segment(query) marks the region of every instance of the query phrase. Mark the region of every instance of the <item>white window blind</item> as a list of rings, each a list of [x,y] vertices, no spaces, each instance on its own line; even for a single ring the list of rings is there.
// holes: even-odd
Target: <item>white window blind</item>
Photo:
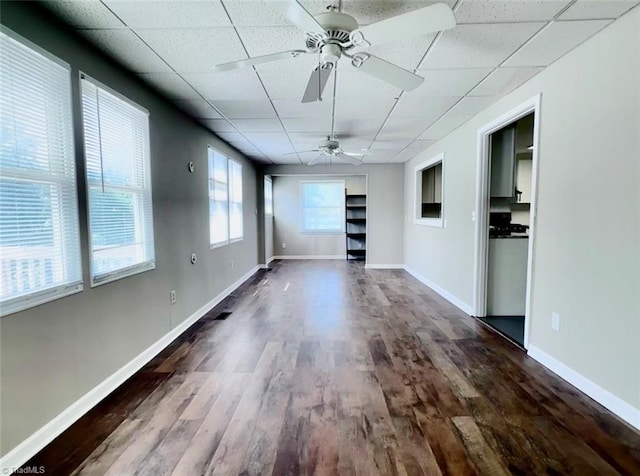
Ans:
[[[148,112],[118,96],[82,74],[81,81],[90,241],[92,285],[97,285],[154,268],[155,261],[151,189]]]
[[[310,182],[302,182],[302,231],[309,233],[339,233],[344,232],[344,213],[345,209],[344,205],[345,189],[344,181],[318,181]]]
[[[209,209],[210,243],[211,247],[215,247],[241,240],[243,236],[243,199],[242,168],[241,164],[231,160],[209,147],[208,152],[209,184]]]
[[[230,191],[229,198],[229,212],[230,218],[229,235],[230,241],[237,241],[243,238],[243,199],[242,176],[242,166],[233,160],[229,160]]]
[[[0,31],[0,303],[0,315],[7,315],[82,290],[82,281],[71,104],[70,68],[3,27]]]

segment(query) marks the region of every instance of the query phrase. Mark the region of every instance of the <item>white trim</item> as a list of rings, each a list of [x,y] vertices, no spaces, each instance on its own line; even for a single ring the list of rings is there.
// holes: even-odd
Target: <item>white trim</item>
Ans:
[[[346,260],[346,255],[282,255],[280,256],[273,256],[270,261],[275,259],[286,260]]]
[[[414,208],[413,223],[417,225],[443,228],[445,223],[444,218],[444,191],[445,175],[444,152],[442,152],[419,164],[414,167],[414,198],[413,196]],[[437,165],[439,162],[442,166],[441,189],[441,209],[439,218],[423,218],[421,209],[422,201],[422,171],[430,167]]]
[[[530,345],[528,351],[529,356],[584,393],[599,403],[635,428],[640,430],[640,409],[636,408],[569,367],[555,358],[533,345]]]
[[[404,269],[410,274],[425,285],[434,291],[468,315],[472,315],[472,306],[468,304],[431,281],[418,273],[405,264]]]
[[[0,474],[5,474],[5,471],[17,468],[21,466],[107,396],[116,389],[169,345],[173,341],[208,312],[258,271],[259,267],[255,267],[171,330],[161,338],[133,359],[77,400],[25,440],[6,454],[0,461]]]
[[[531,323],[531,296],[532,296],[536,214],[537,204],[537,189],[539,133],[541,106],[541,95],[540,93],[514,108],[480,128],[477,133],[477,157],[475,226],[473,304],[470,314],[477,317],[484,317],[486,313],[487,266],[488,252],[488,229],[489,193],[488,189],[489,175],[489,136],[494,132],[519,119],[533,112],[534,116],[534,127],[532,161],[532,185],[529,230],[527,267],[527,282],[525,304],[524,349],[529,347],[529,331]]]
[[[402,264],[366,264],[364,269],[405,269],[405,266]]]
[[[83,71],[79,71],[79,76],[80,80],[85,80],[97,87],[104,90],[107,93],[113,96],[146,115],[149,116],[150,114],[148,110],[121,93],[116,90],[97,80]]]

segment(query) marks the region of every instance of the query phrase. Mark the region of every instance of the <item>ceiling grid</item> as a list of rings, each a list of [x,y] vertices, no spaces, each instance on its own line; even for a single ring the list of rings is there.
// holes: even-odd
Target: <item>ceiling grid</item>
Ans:
[[[325,101],[301,103],[311,72],[318,66],[318,55],[305,54],[236,71],[215,71],[216,64],[289,50],[306,50],[304,32],[295,27],[286,11],[260,0],[45,0],[43,4],[68,24],[237,149],[257,161],[277,164],[307,163],[315,157],[308,152],[334,132],[344,150],[365,150],[364,163],[404,162],[454,130],[501,97],[518,87],[637,5],[640,0],[440,0],[452,9],[457,23],[453,28],[404,40],[398,39],[368,48],[357,47],[349,52],[367,52],[425,78],[424,82],[409,92],[353,68],[348,57],[341,58],[328,80]],[[314,16],[326,12],[331,5],[354,18],[361,28],[404,13],[415,12],[438,2],[428,0],[299,0],[299,4]]]

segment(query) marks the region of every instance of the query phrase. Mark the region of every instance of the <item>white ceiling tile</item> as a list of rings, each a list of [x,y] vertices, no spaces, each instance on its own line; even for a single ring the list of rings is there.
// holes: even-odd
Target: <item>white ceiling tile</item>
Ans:
[[[640,3],[636,0],[579,0],[559,16],[559,20],[575,20],[598,19],[614,19],[624,14],[631,8]]]
[[[211,130],[217,133],[233,133],[238,134],[237,130],[225,119],[210,119],[201,121]]]
[[[410,117],[420,117],[435,120],[452,107],[456,102],[460,100],[460,96],[414,96],[411,94],[405,94],[398,102],[391,115],[391,118]]]
[[[342,11],[354,17],[360,26],[369,24],[432,5],[436,3],[444,3],[452,7],[456,2],[456,0],[442,0],[438,1],[416,0],[344,0],[342,3],[343,6]]]
[[[437,120],[439,116],[429,117],[399,117],[391,115],[385,124],[382,130],[378,135],[376,140],[385,141],[400,141],[413,140]]]
[[[241,98],[248,100],[255,98],[258,99],[266,99],[266,94],[255,72],[249,68],[222,72],[200,73],[186,73],[181,76],[203,96],[211,100],[230,98]]]
[[[221,117],[215,110],[214,108],[205,101],[201,99],[193,99],[191,100],[181,100],[173,101],[174,104],[181,109],[195,118],[202,119],[216,119]]]
[[[419,151],[425,150],[435,143],[437,141],[433,140],[416,140],[411,144],[409,145],[408,149],[416,149]]]
[[[271,157],[274,164],[283,165],[299,165],[302,163],[309,163],[307,162],[312,159],[302,160],[296,155],[283,156],[281,155],[275,155]]]
[[[439,140],[467,121],[471,117],[457,116],[459,115],[446,114],[423,133],[420,137],[421,140]]]
[[[498,0],[464,0],[455,13],[458,24],[469,23],[480,23],[549,21],[569,3],[569,0]]]
[[[374,152],[381,151],[394,151],[397,153],[401,150],[405,148],[411,143],[413,139],[409,139],[392,141],[384,141],[376,139],[371,145],[369,149]]]
[[[533,67],[531,68],[498,68],[489,76],[468,94],[471,96],[501,96],[510,92],[527,81],[544,69],[540,67]]]
[[[386,97],[354,96],[350,97],[337,97],[335,110],[336,118],[341,118],[356,117],[364,115],[383,118],[388,115],[396,101],[395,97],[390,96]]]
[[[383,98],[394,98],[399,96],[402,90],[366,73],[351,69],[346,71],[342,70],[338,70],[336,97],[373,96]]]
[[[397,163],[402,163],[406,162],[410,160],[420,153],[422,151],[419,149],[415,149],[407,148],[395,156],[390,162]]]
[[[293,148],[286,134],[282,133],[258,132],[252,132],[250,133],[244,133],[245,137],[257,147],[264,152],[268,154],[271,153],[288,153],[293,152]]]
[[[301,103],[300,99],[294,100],[273,99],[274,105],[280,118],[305,118],[330,117],[332,110],[332,101],[328,100],[318,101],[311,103]]]
[[[476,85],[491,72],[494,68],[477,68],[473,69],[463,69],[421,70],[417,73],[425,78],[424,83],[420,86],[406,95],[410,96],[461,96],[465,95]]]
[[[381,164],[390,162],[397,153],[393,151],[376,151],[376,152],[369,154],[364,157],[363,163],[376,164],[376,163]]]
[[[385,117],[372,117],[365,114],[358,115],[360,116],[344,117],[336,117],[335,124],[335,130],[340,133],[365,138],[369,137],[373,139],[385,121]]]
[[[292,133],[316,133],[322,136],[324,136],[330,133],[331,125],[331,118],[330,115],[320,116],[314,118],[282,118],[286,131]]]
[[[233,145],[238,147],[242,145],[243,146],[249,143],[247,141],[242,134],[235,132],[224,132],[214,131],[220,138]],[[208,124],[212,121],[204,121]]]
[[[265,55],[290,50],[301,49],[305,49],[305,33],[295,27],[242,27],[237,29],[243,43],[247,49],[250,57]],[[285,61],[296,61],[293,59]]]
[[[170,99],[196,99],[200,98],[199,94],[185,81],[178,75],[174,73],[145,73],[138,75],[144,80]]]
[[[607,25],[612,20],[587,20],[579,21],[553,22],[505,63],[504,66],[516,67],[521,66],[547,66],[577,46]]]
[[[446,115],[455,115],[469,118],[474,116],[495,102],[498,98],[489,96],[480,96],[474,97],[466,96],[452,108]]]
[[[136,32],[161,56],[179,73],[210,72],[212,67],[218,64],[245,58],[247,57],[237,36],[232,28],[187,28],[183,29],[159,29],[149,30],[141,29]]]
[[[278,119],[235,119],[231,121],[241,133],[262,132],[283,132],[283,127]]]
[[[465,25],[459,25],[449,30],[445,31],[430,52],[424,62],[420,65],[420,69],[445,69],[495,67],[501,63],[519,47],[530,38],[542,27],[545,23],[505,23],[501,24]]]
[[[247,119],[270,118],[275,118],[276,116],[273,107],[267,98],[261,100],[257,99],[249,100],[219,99],[212,101],[221,112],[229,119]]]
[[[231,23],[222,6],[219,2],[205,1],[137,1],[103,0],[130,28],[188,28],[230,26]]]
[[[126,25],[120,20],[101,2],[96,0],[75,1],[47,0],[42,3],[48,8],[63,19],[66,23],[75,28],[98,29],[111,29],[126,28]]]
[[[101,30],[79,30],[82,35],[86,37],[99,48],[107,53],[126,67],[132,71],[139,73],[168,73],[172,72],[170,67],[152,50],[132,32],[130,30],[114,29],[105,29]]]
[[[291,26],[291,24],[286,18],[270,7],[263,0],[223,0],[226,9],[235,25],[240,26]],[[298,0],[313,16],[326,11],[327,1],[315,0]]]

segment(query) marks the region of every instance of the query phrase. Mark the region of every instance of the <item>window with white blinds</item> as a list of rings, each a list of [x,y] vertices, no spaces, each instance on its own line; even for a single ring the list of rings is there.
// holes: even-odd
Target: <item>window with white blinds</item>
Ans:
[[[3,27],[0,31],[0,298],[0,315],[4,316],[82,290],[82,281],[71,104],[70,67]]]
[[[212,248],[241,240],[243,236],[243,202],[242,169],[241,164],[231,160],[209,147],[208,151],[209,185],[209,210],[210,244]]]
[[[85,75],[81,75],[81,82],[88,206],[92,285],[98,285],[155,268],[149,140],[149,120],[147,111],[114,93]]]

